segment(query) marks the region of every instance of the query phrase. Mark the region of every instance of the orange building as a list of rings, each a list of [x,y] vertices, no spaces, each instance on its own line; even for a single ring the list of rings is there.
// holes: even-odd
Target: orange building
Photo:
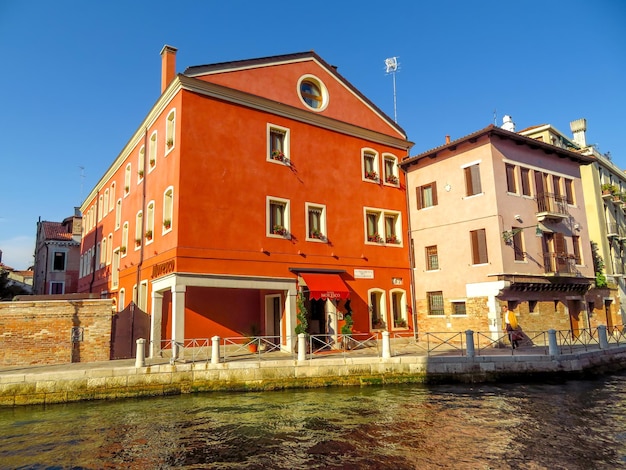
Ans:
[[[175,74],[176,49],[166,45],[162,51],[162,95],[81,206],[84,217],[79,292],[94,292],[114,298],[120,312],[133,311],[129,325],[118,323],[117,330],[131,330],[133,338],[142,335],[141,322],[149,323],[152,355],[160,350],[159,340],[241,336],[252,333],[275,337],[285,349],[291,349],[296,323],[296,296],[304,294],[309,333],[331,334],[339,331],[343,315],[352,312],[354,332],[405,331],[412,328],[409,257],[404,176],[397,166],[412,146],[403,130],[314,52],[190,67],[182,74]]]

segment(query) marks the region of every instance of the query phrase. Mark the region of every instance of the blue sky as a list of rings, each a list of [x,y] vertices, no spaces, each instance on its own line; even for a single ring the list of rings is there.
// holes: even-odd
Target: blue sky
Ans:
[[[0,82],[0,174],[3,188],[0,197],[0,246],[5,264],[23,270],[32,264],[37,219],[59,221],[72,214],[115,158],[158,97],[160,90],[160,50],[166,43],[178,48],[177,73],[189,66],[314,50],[393,119],[394,114],[392,77],[385,74],[384,58],[397,56],[401,67],[396,75],[397,119],[413,142],[412,156],[444,143],[446,134],[457,139],[496,121],[499,126],[505,113],[511,115],[518,129],[547,122],[569,136],[569,121],[587,118],[587,141],[608,153],[619,167],[626,169],[626,2],[619,0],[515,1],[463,0],[360,2],[345,0],[306,2],[283,0],[261,2],[237,0],[203,1],[66,1],[0,0],[0,43],[2,47]]]

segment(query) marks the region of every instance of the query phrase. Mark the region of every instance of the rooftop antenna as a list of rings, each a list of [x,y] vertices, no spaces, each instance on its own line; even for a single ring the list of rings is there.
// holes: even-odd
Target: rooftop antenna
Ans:
[[[83,187],[85,175],[84,172],[85,167],[83,166],[79,166],[80,172],[81,183],[80,184],[80,199],[79,203],[81,203],[82,205],[83,199]]]
[[[394,122],[398,123],[397,122],[396,98],[396,82],[395,75],[399,65],[397,59],[399,58],[397,57],[386,58],[385,61],[386,73],[392,75],[393,81],[393,88],[394,110]]]
[[[494,108],[493,114],[493,118],[494,122],[493,121],[494,126],[497,126],[497,109]]]

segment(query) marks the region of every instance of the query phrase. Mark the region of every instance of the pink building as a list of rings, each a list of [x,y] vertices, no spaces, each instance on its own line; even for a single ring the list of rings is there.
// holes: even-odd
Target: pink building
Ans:
[[[521,327],[527,332],[551,329],[576,331],[589,325],[588,311],[593,308],[588,292],[594,277],[593,259],[588,233],[579,167],[590,163],[595,159],[565,149],[552,146],[491,125],[467,136],[402,161],[400,165],[407,173],[407,195],[409,203],[409,220],[413,249],[412,258],[414,277],[417,323],[421,332],[458,332],[470,329],[496,337],[503,329],[503,307],[507,305],[516,312]]]

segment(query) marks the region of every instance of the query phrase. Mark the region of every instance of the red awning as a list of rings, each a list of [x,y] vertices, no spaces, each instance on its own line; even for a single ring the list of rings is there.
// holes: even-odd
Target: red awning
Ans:
[[[310,294],[310,299],[347,299],[350,295],[349,289],[338,274],[303,273],[300,274],[308,286]]]

